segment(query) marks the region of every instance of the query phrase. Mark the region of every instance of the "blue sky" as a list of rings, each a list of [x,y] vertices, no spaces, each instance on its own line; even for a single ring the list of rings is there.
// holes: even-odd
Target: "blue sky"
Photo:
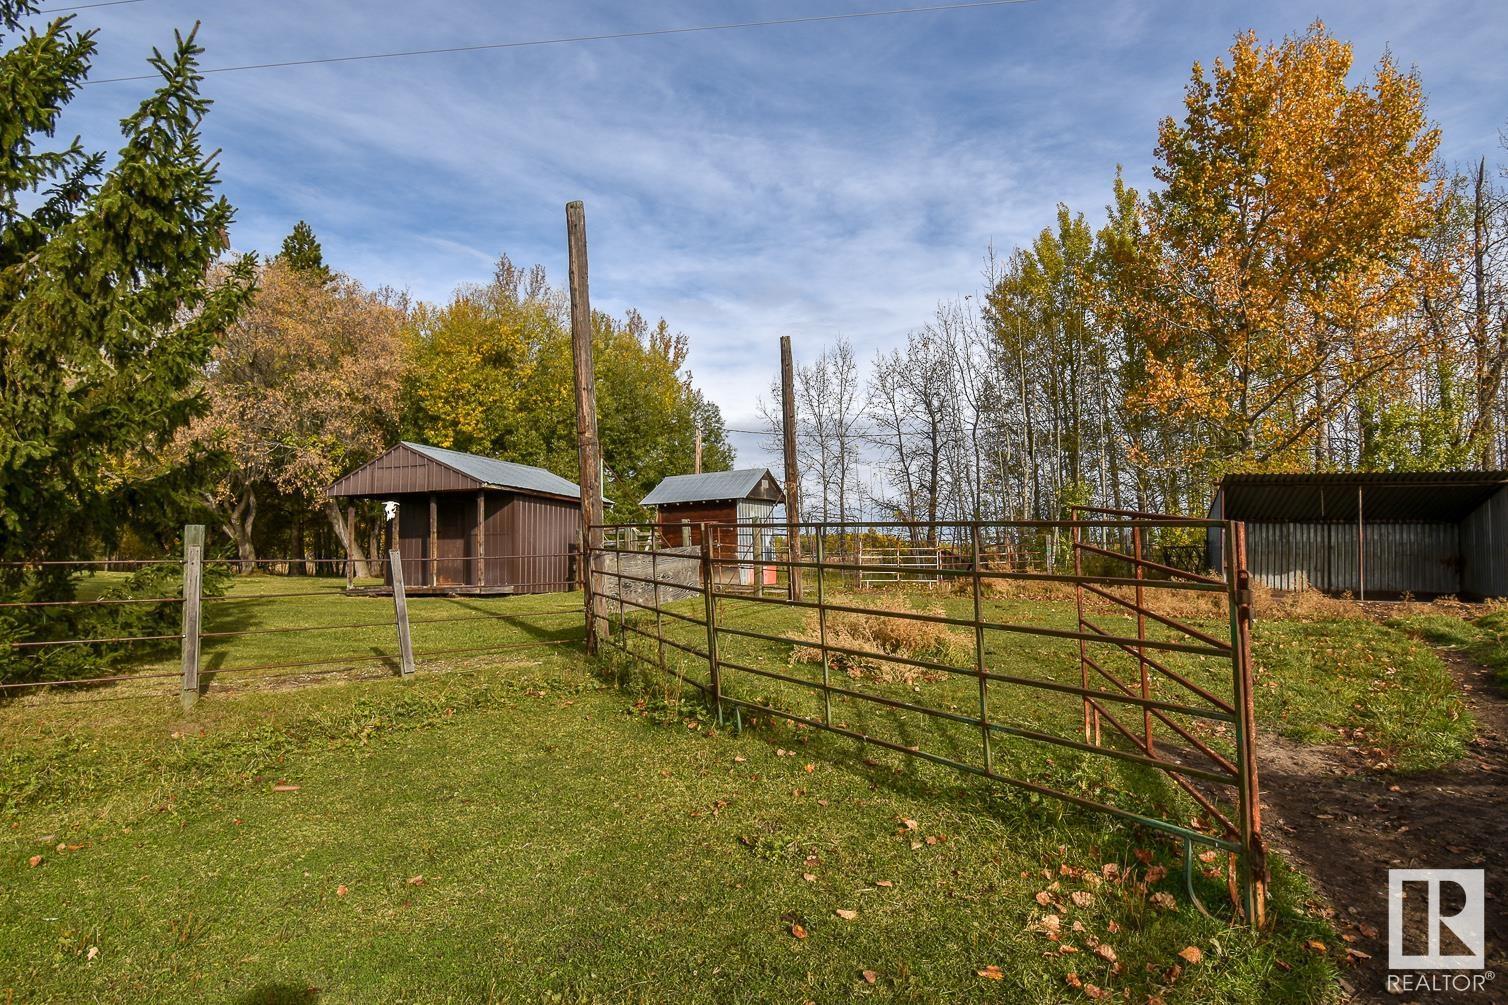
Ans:
[[[1118,162],[1137,186],[1148,184],[1158,118],[1177,112],[1192,62],[1214,60],[1245,27],[1269,39],[1301,30],[1317,16],[1355,45],[1361,70],[1387,50],[1422,74],[1447,161],[1505,158],[1497,140],[1508,118],[1508,7],[1498,2],[1175,3],[1164,0],[1037,0],[1016,6],[756,29],[211,75],[207,146],[222,148],[224,190],[239,212],[232,238],[238,248],[272,250],[298,218],[312,224],[332,264],[372,285],[393,284],[425,299],[444,299],[457,285],[486,278],[499,251],[565,278],[563,203],[587,202],[594,305],[617,313],[632,305],[691,336],[691,368],[734,426],[754,426],[754,407],[777,365],[777,336],[793,335],[799,360],[844,334],[867,356],[925,322],[936,303],[976,289],[988,244],[1007,251],[1049,223],[1059,200],[1098,219]],[[95,77],[141,73],[148,50],[198,19],[209,66],[901,7],[897,0],[530,0],[417,3],[394,0],[147,0],[77,12],[81,24],[102,28]],[[94,148],[113,147],[116,124],[149,85],[121,82],[87,87],[63,122]],[[756,437],[737,436],[743,461],[764,460]]]

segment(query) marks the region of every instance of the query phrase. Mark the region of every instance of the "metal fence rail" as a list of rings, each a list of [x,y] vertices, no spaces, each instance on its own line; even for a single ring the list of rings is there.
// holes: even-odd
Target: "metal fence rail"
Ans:
[[[1195,845],[1231,852],[1230,887],[1238,911],[1259,926],[1264,918],[1267,873],[1260,827],[1250,654],[1250,605],[1244,559],[1244,528],[1238,523],[1086,509],[1073,521],[937,524],[930,542],[889,547],[888,562],[875,560],[878,549],[829,561],[826,543],[868,533],[915,536],[915,524],[803,523],[795,531],[801,547],[759,557],[779,573],[776,587],[725,572],[750,563],[716,546],[740,528],[730,524],[702,525],[696,581],[662,579],[665,543],[651,524],[611,525],[606,539],[634,542],[635,572],[623,572],[626,551],[606,545],[586,562],[589,645],[603,643],[699,691],[717,714],[774,716],[1148,826],[1183,841],[1190,895]],[[1149,799],[1072,792],[1043,767],[1051,750],[1164,778],[1193,803],[1196,819],[1178,818]],[[1218,532],[1225,543],[1227,578],[1185,571],[1147,557],[1155,538],[1192,529]],[[949,641],[952,657],[908,652],[851,638],[855,623],[918,626]],[[1068,624],[1045,623],[994,594],[1015,589],[1058,591]],[[863,707],[922,719],[933,733],[921,741],[865,725]],[[872,680],[850,681],[855,664],[927,674],[928,686],[889,687]],[[1010,646],[1054,644],[1073,677],[1057,677]],[[1071,735],[1055,725],[1047,709],[1053,700],[1075,702]],[[819,674],[797,669],[801,653],[815,655]],[[888,591],[896,598],[888,607],[857,600]],[[923,581],[917,581],[916,554],[930,554]],[[803,629],[769,624],[804,617]],[[684,567],[686,548],[673,557]]]

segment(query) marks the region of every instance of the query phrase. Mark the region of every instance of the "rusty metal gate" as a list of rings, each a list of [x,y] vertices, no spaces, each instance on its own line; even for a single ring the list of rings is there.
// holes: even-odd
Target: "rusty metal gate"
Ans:
[[[670,549],[653,524],[611,525],[609,540],[642,540],[643,548],[604,547],[592,557],[586,595],[589,647],[608,646],[699,691],[718,717],[772,716],[1151,827],[1183,842],[1185,884],[1194,898],[1195,846],[1224,850],[1229,890],[1237,912],[1256,926],[1264,922],[1267,873],[1260,823],[1250,642],[1251,609],[1241,523],[1080,508],[1071,521],[916,523],[799,523],[793,548],[782,527],[754,562],[779,574],[730,575],[751,560],[716,545],[749,530],[737,524],[704,524],[699,547]],[[875,590],[873,553],[919,539],[938,552],[935,583],[905,583],[906,568],[895,564],[897,586]],[[1221,542],[1224,575],[1190,572],[1146,557],[1184,538],[1212,534]],[[1093,763],[1105,784],[1069,792],[1067,771]],[[1147,796],[1148,777],[1173,783]]]

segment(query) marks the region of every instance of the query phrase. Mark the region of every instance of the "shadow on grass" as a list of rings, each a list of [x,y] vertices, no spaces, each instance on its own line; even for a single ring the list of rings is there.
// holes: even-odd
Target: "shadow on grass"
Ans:
[[[266,983],[253,988],[243,994],[230,999],[231,1005],[311,1005],[319,1000],[321,995],[320,989],[310,986],[287,981]]]

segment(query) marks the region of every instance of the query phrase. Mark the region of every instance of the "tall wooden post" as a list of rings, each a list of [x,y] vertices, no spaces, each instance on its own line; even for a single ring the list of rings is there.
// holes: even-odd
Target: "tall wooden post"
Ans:
[[[589,293],[587,245],[584,204],[578,200],[566,205],[574,384],[577,419],[579,471],[582,510],[583,572],[585,588],[586,647],[589,654],[595,654],[597,647],[597,625],[599,617],[605,617],[605,607],[593,575],[601,558],[603,510],[601,483],[601,454],[598,436],[592,340],[592,320]]]
[[[204,525],[185,525],[183,534],[184,548],[183,565],[181,663],[182,670],[181,701],[184,711],[191,709],[197,701],[199,690],[199,678],[203,550],[205,538]]]
[[[795,563],[801,560],[799,516],[799,469],[797,464],[795,418],[794,377],[791,338],[783,335],[780,340],[784,466],[787,526],[788,562]],[[802,599],[800,570],[793,565],[788,567],[788,595],[791,600],[798,602]]]
[[[698,474],[702,473],[703,443],[702,431],[699,426],[695,429],[694,452],[694,473]]]

